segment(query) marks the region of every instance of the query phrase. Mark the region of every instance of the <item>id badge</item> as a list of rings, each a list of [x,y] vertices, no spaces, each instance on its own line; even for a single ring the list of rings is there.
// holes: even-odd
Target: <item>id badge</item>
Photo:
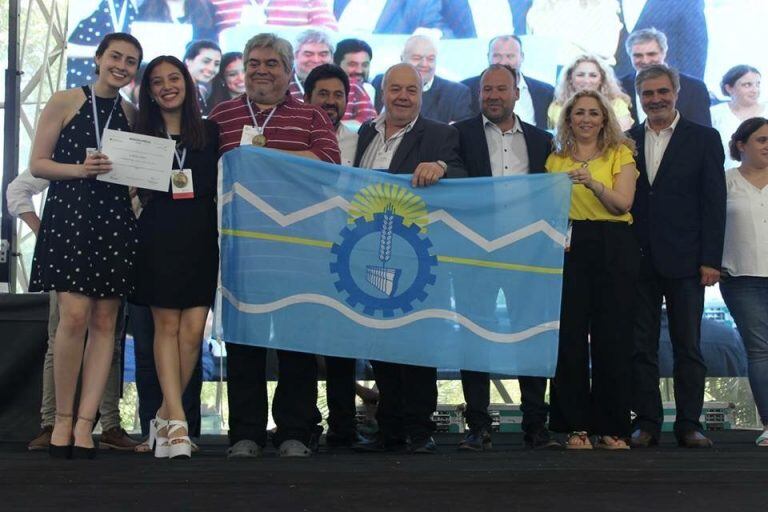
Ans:
[[[565,239],[565,252],[568,252],[570,250],[572,235],[572,231],[573,225],[572,221],[569,220]]]
[[[95,155],[97,155],[101,152],[97,149],[99,148],[88,147],[90,148],[86,148],[86,156]]]
[[[241,138],[240,143],[241,146],[252,146],[254,138],[261,135],[261,134],[257,128],[253,126],[245,125],[247,126],[243,126]]]
[[[194,198],[193,182],[191,169],[184,169],[182,170],[176,170],[172,171],[171,179],[172,189],[172,196],[174,200],[187,199]]]

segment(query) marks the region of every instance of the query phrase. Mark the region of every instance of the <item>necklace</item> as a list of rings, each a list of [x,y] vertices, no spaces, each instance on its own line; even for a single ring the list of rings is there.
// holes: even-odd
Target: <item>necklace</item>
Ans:
[[[573,160],[581,164],[581,168],[587,168],[589,164],[590,161],[597,157],[600,152],[600,150],[598,147],[588,158],[584,159],[580,159],[573,155]]]

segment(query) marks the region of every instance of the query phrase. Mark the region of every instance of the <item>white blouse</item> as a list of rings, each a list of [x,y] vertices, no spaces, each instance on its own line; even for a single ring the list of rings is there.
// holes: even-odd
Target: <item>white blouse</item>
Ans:
[[[727,201],[725,236],[722,268],[733,276],[745,276],[768,277],[768,186],[760,190],[744,178],[736,167],[726,171]]]

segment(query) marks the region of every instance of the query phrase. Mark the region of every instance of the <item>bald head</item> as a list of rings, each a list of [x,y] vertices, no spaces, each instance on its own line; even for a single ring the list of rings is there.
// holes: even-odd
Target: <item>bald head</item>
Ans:
[[[397,127],[403,127],[415,119],[419,115],[422,97],[422,85],[420,75],[414,66],[404,63],[391,66],[385,74],[382,83],[383,102],[385,106],[386,118],[387,123]]]
[[[423,85],[429,82],[434,78],[436,68],[437,54],[437,49],[434,43],[430,38],[420,35],[416,35],[411,37],[406,41],[401,59],[402,63],[409,63],[416,67],[421,76]]]

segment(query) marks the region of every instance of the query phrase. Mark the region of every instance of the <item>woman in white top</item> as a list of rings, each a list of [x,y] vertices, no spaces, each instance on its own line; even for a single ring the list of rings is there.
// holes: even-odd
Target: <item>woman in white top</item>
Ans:
[[[763,427],[763,431],[756,441],[757,446],[768,448],[768,119],[757,117],[743,121],[731,138],[730,152],[733,159],[742,162],[740,166],[726,171],[727,195],[726,229],[722,264],[723,276],[720,287],[723,298],[734,319],[745,346],[748,358],[748,374],[754,398]]]
[[[732,159],[729,154],[729,145],[730,137],[744,120],[756,117],[765,117],[767,113],[766,104],[760,101],[760,90],[761,74],[756,68],[746,65],[737,65],[728,70],[723,77],[720,85],[722,94],[728,97],[729,101],[712,106],[711,111],[712,125],[721,135],[726,155],[725,168],[738,167],[738,162]]]

